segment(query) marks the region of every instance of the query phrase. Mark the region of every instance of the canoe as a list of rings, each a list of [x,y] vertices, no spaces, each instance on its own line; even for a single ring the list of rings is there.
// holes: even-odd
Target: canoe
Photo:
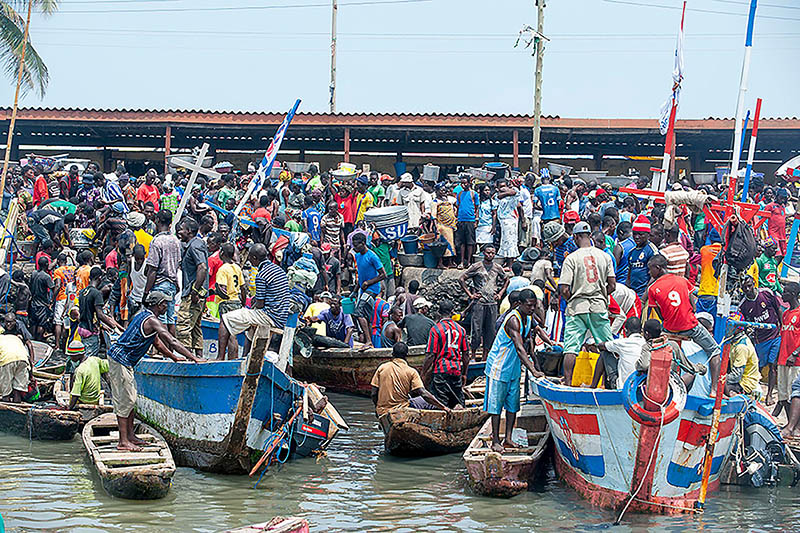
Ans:
[[[438,410],[422,410],[411,408],[396,408],[379,417],[379,423],[385,435],[385,449],[387,453],[398,456],[413,457],[422,457],[439,455],[464,451],[487,419],[489,415],[478,408],[470,408],[459,410],[454,410],[450,413]]]
[[[628,512],[664,513],[693,513],[699,497],[707,439],[711,430],[714,398],[687,393],[682,381],[670,373],[672,354],[665,346],[652,350],[649,374],[633,373],[620,390],[608,390],[577,388],[554,383],[542,377],[532,382],[533,393],[540,398],[545,408],[554,442],[556,472],[563,481],[593,505],[618,510],[626,506]],[[722,402],[717,441],[711,463],[708,490],[709,495],[719,487],[721,467],[729,460],[736,443],[734,432],[739,414],[747,409],[749,400],[742,396],[734,396]],[[653,410],[648,404],[650,400],[664,403],[663,409]]]
[[[309,522],[305,519],[294,517],[275,517],[269,522],[251,525],[229,530],[225,533],[309,533]]]
[[[310,358],[295,355],[293,365],[293,374],[299,379],[319,384],[331,391],[369,396],[371,392],[371,381],[378,367],[383,363],[391,359],[392,348],[374,348],[362,351],[349,348],[322,348],[314,347]],[[409,365],[421,371],[425,356],[425,345],[409,347],[409,352],[407,360]]]
[[[529,484],[540,470],[550,438],[550,432],[545,411],[540,402],[536,401],[522,406],[515,423],[515,441],[523,447],[515,450],[506,450],[502,453],[492,452],[491,447],[491,420],[486,421],[465,452],[463,457],[467,470],[471,487],[480,495],[504,498],[509,498],[528,490]],[[504,435],[506,419],[504,414],[501,419],[500,436]],[[521,443],[516,439],[519,434]]]
[[[263,357],[265,340],[259,339],[247,359],[207,362],[198,364],[147,358],[140,361],[134,369],[137,391],[136,414],[162,434],[171,448],[176,464],[211,472],[236,474],[249,472],[300,405],[315,404],[307,401],[306,388]],[[325,448],[335,436],[339,428],[328,416],[303,409],[303,416],[296,417],[289,428],[288,448],[281,447],[280,457],[295,458],[306,457]]]
[[[137,437],[148,443],[138,452],[117,450],[119,436],[116,416],[112,413],[106,413],[89,421],[82,430],[82,438],[85,449],[101,480],[103,487],[110,495],[120,498],[136,500],[150,500],[162,498],[168,493],[176,467],[167,444],[163,438],[149,426],[140,422],[135,422],[134,431]]]
[[[31,404],[19,403],[0,402],[0,430],[38,440],[71,440],[78,431],[82,416],[76,412],[68,411],[52,406],[36,406]]]
[[[113,412],[113,406],[107,403],[102,392],[101,393],[99,404],[76,404],[75,409],[82,416],[81,427],[87,422],[103,414]],[[64,390],[65,386],[62,380],[55,381],[53,393],[57,405],[63,408],[68,408],[70,401],[70,391]]]

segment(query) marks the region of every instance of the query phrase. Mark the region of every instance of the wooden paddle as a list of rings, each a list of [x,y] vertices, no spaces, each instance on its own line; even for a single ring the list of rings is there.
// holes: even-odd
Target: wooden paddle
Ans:
[[[287,428],[289,428],[296,418],[303,410],[303,405],[301,403],[287,422],[283,424],[275,435],[275,437],[270,445],[249,473],[249,476],[252,477],[272,454],[287,432]]]

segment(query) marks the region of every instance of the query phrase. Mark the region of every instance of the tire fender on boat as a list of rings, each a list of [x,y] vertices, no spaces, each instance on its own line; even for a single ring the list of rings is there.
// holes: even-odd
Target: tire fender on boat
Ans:
[[[645,384],[648,374],[641,372],[634,372],[626,381],[622,391],[623,401],[626,411],[633,420],[641,424],[651,426],[668,425],[679,417],[686,402],[687,392],[683,381],[674,373],[670,374],[670,395],[669,402],[662,411],[654,412],[644,408],[644,399],[639,399],[638,392]]]

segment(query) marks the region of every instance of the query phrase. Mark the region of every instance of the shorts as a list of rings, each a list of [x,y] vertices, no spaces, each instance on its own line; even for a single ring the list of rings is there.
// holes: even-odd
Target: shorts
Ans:
[[[240,300],[236,299],[227,300],[220,302],[218,308],[220,317],[221,315],[231,312],[242,308]]]
[[[114,412],[117,416],[124,418],[130,416],[134,408],[137,397],[137,393],[136,388],[133,369],[109,358],[108,363],[109,366],[108,377],[112,390],[112,397]]]
[[[695,312],[697,313],[702,312],[706,312],[710,313],[712,317],[714,317],[716,322],[717,310],[717,297],[713,295],[701,295],[697,297]]]
[[[567,315],[564,331],[564,353],[578,354],[583,346],[587,331],[592,335],[595,344],[606,342],[612,340],[612,335],[609,318],[607,312],[601,313],[586,313],[575,315]]]
[[[800,398],[800,375],[799,373],[796,379],[792,382],[791,387],[790,399],[799,398]]]
[[[359,318],[363,318],[370,322],[374,313],[375,307],[375,297],[371,294],[363,291],[359,296],[356,302],[353,317]]]
[[[222,320],[231,335],[235,336],[254,327],[256,333],[252,336],[248,335],[251,341],[257,338],[266,338],[270,329],[278,327],[265,311],[256,309],[243,308],[232,311],[222,316]]]
[[[28,391],[29,378],[28,365],[28,361],[24,360],[17,360],[0,366],[0,398],[10,395],[12,390],[24,393]]]
[[[46,228],[42,225],[38,223],[30,221],[28,224],[29,228],[34,235],[36,243],[41,243],[46,240],[50,239],[50,235]]]
[[[67,298],[62,300],[56,300],[54,307],[54,325],[60,325],[65,326],[68,324],[67,309]]]
[[[81,339],[84,345],[85,349],[85,354],[86,358],[93,357],[98,357],[100,350],[100,338],[98,333],[86,336],[81,335]]]
[[[759,368],[762,368],[767,365],[776,363],[780,349],[781,337],[777,337],[774,339],[753,345],[758,355],[759,364]]]
[[[779,365],[777,368],[777,393],[778,401],[790,401],[793,385],[793,384],[800,375],[800,367],[796,366],[791,366]]]
[[[504,407],[508,413],[517,413],[520,409],[520,376],[508,382],[496,380],[487,376],[486,386],[484,399],[483,410],[488,413],[494,415],[500,415]]]
[[[163,281],[156,284],[153,288],[154,291],[159,291],[163,293],[169,298],[168,305],[166,312],[158,318],[163,323],[168,325],[177,323],[177,319],[175,307],[175,296],[177,293],[177,287],[174,283],[167,281]]]
[[[449,408],[453,408],[459,405],[464,405],[464,397],[462,387],[462,379],[460,375],[447,374],[441,373],[434,373],[432,379],[430,387],[430,392],[441,402]]]
[[[476,230],[475,223],[471,221],[458,221],[455,236],[455,242],[456,246],[474,246],[476,243]]]

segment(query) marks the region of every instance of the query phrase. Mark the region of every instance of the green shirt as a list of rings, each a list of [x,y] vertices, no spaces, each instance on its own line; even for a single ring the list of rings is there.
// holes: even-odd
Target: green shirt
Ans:
[[[378,257],[388,277],[393,275],[393,270],[391,258],[391,245],[385,242],[380,242],[380,243],[372,246],[372,250]]]
[[[376,185],[368,188],[368,190],[376,200],[380,198],[384,198],[385,196],[385,190],[383,186],[379,184]]]
[[[71,396],[79,396],[79,403],[86,404],[98,404],[101,391],[101,374],[108,372],[108,364],[107,360],[92,356],[88,358],[80,364],[75,372],[73,380],[73,386],[71,392]]]
[[[782,293],[782,287],[779,280],[778,269],[778,262],[776,257],[769,257],[763,254],[756,260],[759,270],[759,284],[761,287],[765,287],[777,292]]]
[[[226,204],[227,205],[228,198],[235,197],[236,191],[228,187],[223,187],[218,194],[218,198],[219,206],[227,210]]]
[[[50,208],[62,214],[70,213],[75,214],[77,209],[76,205],[70,202],[64,200],[60,200],[49,203],[46,207]]]
[[[160,205],[161,209],[167,210],[175,214],[179,205],[180,199],[179,194],[175,191],[168,194],[163,194],[160,198]]]
[[[284,229],[291,232],[302,232],[303,230],[302,226],[294,220],[290,220],[285,224]]]

